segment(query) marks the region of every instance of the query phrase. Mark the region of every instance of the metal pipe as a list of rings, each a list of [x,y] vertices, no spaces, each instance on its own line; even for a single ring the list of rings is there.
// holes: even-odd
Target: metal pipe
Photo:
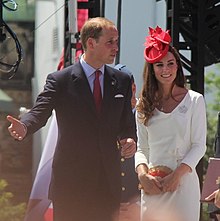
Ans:
[[[220,112],[218,112],[218,116],[217,129],[215,140],[215,157],[220,158]]]
[[[4,28],[3,13],[3,9],[2,0],[0,0],[0,42],[3,42],[6,38],[6,36],[4,32]]]

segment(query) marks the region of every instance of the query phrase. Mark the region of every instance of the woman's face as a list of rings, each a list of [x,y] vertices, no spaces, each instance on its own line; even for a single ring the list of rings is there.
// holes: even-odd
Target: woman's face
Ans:
[[[164,57],[159,61],[154,63],[153,66],[155,76],[159,83],[163,85],[172,85],[172,84],[176,77],[177,73],[178,66],[176,60],[174,56],[171,52],[168,51],[168,52],[165,57]]]

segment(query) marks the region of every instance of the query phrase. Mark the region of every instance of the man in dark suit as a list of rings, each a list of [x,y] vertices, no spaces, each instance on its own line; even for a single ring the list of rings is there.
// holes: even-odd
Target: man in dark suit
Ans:
[[[22,140],[28,135],[32,134],[45,125],[54,108],[56,115],[58,127],[58,138],[52,168],[52,176],[50,185],[49,196],[53,201],[54,215],[54,221],[112,221],[117,219],[120,202],[121,185],[120,180],[120,154],[126,158],[132,157],[136,150],[135,135],[135,124],[131,107],[131,82],[129,76],[106,65],[112,63],[118,50],[118,32],[114,24],[107,19],[99,17],[87,20],[81,30],[81,40],[84,51],[79,62],[60,71],[48,75],[44,89],[38,96],[36,103],[32,109],[27,113],[23,115],[20,121],[10,116],[7,117],[11,124],[8,129],[12,137],[18,140]],[[119,149],[117,145],[118,141],[121,144]]]

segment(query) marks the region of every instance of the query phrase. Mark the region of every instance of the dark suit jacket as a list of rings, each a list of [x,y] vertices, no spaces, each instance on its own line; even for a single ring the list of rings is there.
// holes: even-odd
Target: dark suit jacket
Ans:
[[[135,172],[135,168],[134,157],[130,158],[121,160],[121,169],[122,187],[122,193],[121,202],[125,203],[130,202],[136,202],[139,200],[140,196],[140,190],[138,189],[138,185],[139,183],[137,173]]]
[[[100,181],[106,178],[107,188],[109,188],[114,197],[119,200],[121,188],[120,177],[120,151],[117,147],[116,140],[128,137],[135,138],[135,124],[131,108],[131,84],[129,76],[120,72],[115,69],[108,66],[105,67],[104,82],[104,91],[101,114],[97,117],[93,96],[86,77],[79,62],[66,68],[61,71],[49,74],[43,91],[38,97],[36,103],[29,113],[25,114],[21,120],[27,127],[28,134],[32,134],[44,126],[51,115],[53,109],[55,109],[58,126],[58,139],[53,162],[52,177],[50,188],[50,198],[60,198],[72,196],[77,197],[93,193],[100,187]],[[103,171],[107,176],[102,175]]]

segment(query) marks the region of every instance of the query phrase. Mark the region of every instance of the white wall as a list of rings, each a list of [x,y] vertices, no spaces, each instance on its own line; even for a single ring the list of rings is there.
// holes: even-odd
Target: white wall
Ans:
[[[167,27],[166,26],[166,5],[164,0],[157,2],[154,0],[140,0],[136,1],[130,0],[122,0],[121,28],[121,33],[120,56],[120,62],[126,65],[132,71],[137,85],[138,93],[142,85],[142,72],[144,64],[144,57],[143,57],[145,37],[148,35],[148,26],[155,28],[157,24],[163,28]],[[114,21],[117,26],[117,8],[118,0],[106,0],[105,17],[110,19]]]
[[[45,84],[45,81],[47,74],[56,70],[60,58],[64,40],[64,0],[36,0],[35,31],[35,70],[34,77],[32,82],[33,92],[33,100],[34,102],[37,96],[43,89],[43,85]],[[37,169],[41,154],[44,142],[47,135],[47,131],[49,126],[49,122],[47,126],[38,131],[34,136],[33,153],[33,174],[34,176]]]

